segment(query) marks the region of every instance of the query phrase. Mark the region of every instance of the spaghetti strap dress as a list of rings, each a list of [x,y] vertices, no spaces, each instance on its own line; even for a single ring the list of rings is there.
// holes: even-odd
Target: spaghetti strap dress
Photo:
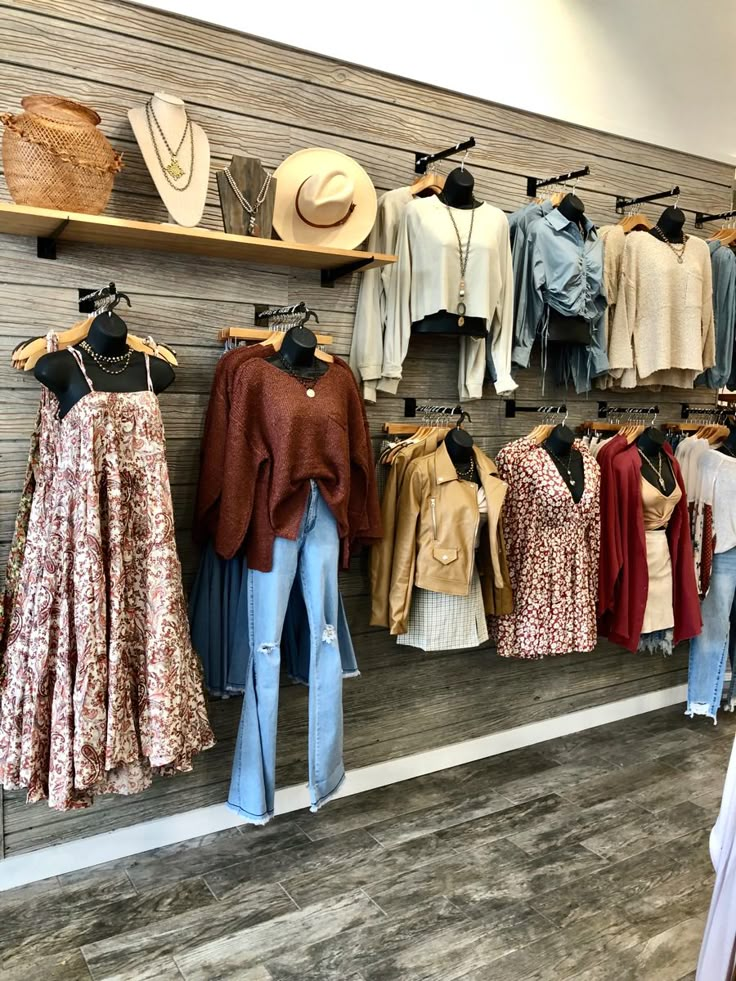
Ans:
[[[62,810],[88,806],[97,793],[133,794],[147,788],[154,772],[167,773],[191,769],[193,756],[215,744],[206,709],[200,664],[191,644],[176,544],[162,420],[146,357],[147,390],[121,393],[94,391],[79,352],[69,349],[90,389],[59,421],[56,397],[43,390],[36,478],[18,582],[10,611],[0,712],[0,782],[7,789],[27,788],[29,803],[47,798],[50,806]]]

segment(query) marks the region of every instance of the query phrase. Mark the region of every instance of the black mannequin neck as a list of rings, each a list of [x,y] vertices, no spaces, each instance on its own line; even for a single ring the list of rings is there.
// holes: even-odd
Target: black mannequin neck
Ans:
[[[295,368],[301,368],[312,367],[315,361],[315,354],[317,346],[317,340],[315,334],[308,328],[302,326],[292,328],[285,334],[280,352],[282,358]]]
[[[665,439],[664,433],[659,429],[652,427],[648,427],[637,440],[637,445],[648,458],[655,458],[662,451]]]
[[[86,338],[87,342],[98,354],[109,357],[119,356],[125,354],[127,347],[127,326],[124,320],[112,311],[99,314],[91,324]]]
[[[557,209],[570,221],[582,228],[585,210],[585,206],[581,199],[574,194],[568,193],[563,198],[557,206]]]
[[[559,424],[555,428],[545,442],[545,446],[549,448],[557,457],[564,458],[569,457],[575,439],[575,435],[570,428],[563,424]]]
[[[656,225],[649,233],[660,239],[660,235],[656,232],[657,227],[668,241],[674,243],[682,243],[684,239],[683,227],[685,222],[685,214],[681,209],[673,207],[665,208]]]
[[[449,431],[445,437],[445,446],[450,457],[454,465],[464,466],[469,462],[473,455],[473,440],[469,433],[464,430],[458,428],[454,428]]]
[[[556,468],[567,485],[574,503],[579,503],[584,493],[585,487],[585,472],[582,454],[574,448],[575,434],[565,424],[558,424],[542,445],[549,454]]]
[[[467,169],[457,167],[447,176],[443,190],[439,196],[441,201],[450,207],[462,209],[469,209],[478,207],[483,203],[474,198],[474,177]]]

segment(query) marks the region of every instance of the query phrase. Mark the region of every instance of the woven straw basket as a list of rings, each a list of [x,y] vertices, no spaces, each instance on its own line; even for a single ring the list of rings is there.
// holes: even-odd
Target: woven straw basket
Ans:
[[[2,150],[4,171],[10,193],[15,203],[25,205],[93,214],[100,214],[107,205],[112,190],[115,174],[123,167],[121,155],[114,150],[104,135],[96,128],[101,120],[94,110],[74,101],[53,95],[35,95],[24,98],[21,103],[25,111],[18,115],[5,114],[0,117],[5,127]]]

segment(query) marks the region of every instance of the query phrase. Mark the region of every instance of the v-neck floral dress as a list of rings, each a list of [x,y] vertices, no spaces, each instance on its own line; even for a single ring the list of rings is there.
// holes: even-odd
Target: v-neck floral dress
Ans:
[[[496,457],[499,476],[509,485],[503,511],[503,527],[514,600],[514,613],[492,619],[492,631],[500,656],[534,659],[546,656],[594,650],[597,640],[596,612],[600,539],[600,468],[586,448],[579,440],[573,445],[582,455],[585,485],[581,500],[576,504],[568,487],[547,451],[526,437],[504,447]]]
[[[28,802],[48,798],[50,806],[61,810],[88,806],[97,792],[136,793],[150,785],[152,773],[191,769],[192,757],[215,743],[206,712],[201,667],[190,640],[176,544],[162,421],[158,401],[149,381],[149,390],[123,394],[94,391],[85,374],[90,390],[59,422],[56,397],[43,390],[34,488],[16,593],[12,600],[0,710],[0,782],[7,789],[28,788]],[[82,358],[70,348],[83,372]]]

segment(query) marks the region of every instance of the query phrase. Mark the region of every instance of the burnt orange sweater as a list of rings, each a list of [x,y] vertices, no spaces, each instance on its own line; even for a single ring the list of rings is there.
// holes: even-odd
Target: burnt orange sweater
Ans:
[[[310,479],[314,479],[335,518],[342,545],[343,568],[348,566],[351,547],[356,543],[370,544],[381,538],[381,523],[371,443],[363,402],[350,368],[338,358],[314,384],[315,398],[308,398],[303,384],[263,358],[257,357],[241,362],[233,381],[215,546],[222,557],[233,558],[244,543],[248,567],[265,573],[271,570],[274,538],[296,539],[308,499]]]

